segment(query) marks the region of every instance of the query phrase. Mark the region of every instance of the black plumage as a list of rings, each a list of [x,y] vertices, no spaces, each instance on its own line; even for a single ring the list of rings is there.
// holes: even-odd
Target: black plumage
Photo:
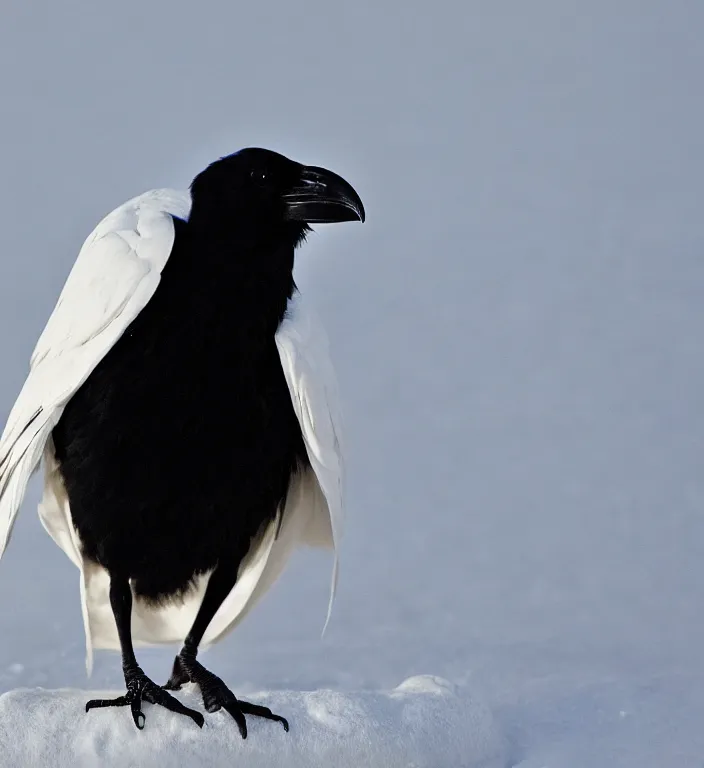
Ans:
[[[236,568],[260,526],[273,518],[286,493],[292,472],[307,460],[300,427],[294,413],[274,337],[295,286],[292,275],[294,246],[303,236],[300,223],[256,222],[255,232],[246,232],[232,214],[219,237],[209,207],[201,213],[195,204],[191,222],[176,221],[173,249],[156,294],[71,400],[53,434],[57,454],[69,496],[72,515],[86,554],[112,572],[134,580],[136,594],[159,599],[186,588],[191,578],[223,561]]]

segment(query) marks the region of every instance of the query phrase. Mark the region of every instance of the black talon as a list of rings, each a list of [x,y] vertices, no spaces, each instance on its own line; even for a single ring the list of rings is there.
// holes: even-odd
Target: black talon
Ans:
[[[130,706],[132,717],[136,727],[141,730],[145,727],[145,717],[141,709],[142,701],[162,706],[172,712],[190,717],[202,729],[204,722],[204,718],[202,714],[185,706],[149,679],[139,667],[130,670],[126,673],[127,693],[114,699],[90,700],[86,705],[86,712],[94,708]]]
[[[243,713],[261,717],[281,723],[285,731],[289,733],[289,724],[286,718],[275,714],[267,707],[240,700],[238,700],[238,705]]]
[[[145,717],[143,713],[140,708],[141,702],[135,702],[132,702],[131,709],[133,720],[137,728],[141,731],[144,727],[145,721]]]
[[[237,724],[241,735],[243,739],[247,739],[247,727],[244,715],[239,708],[237,700],[232,695],[232,700],[223,703],[222,705],[225,709],[235,721]]]
[[[175,680],[185,682],[192,682],[199,686],[206,710],[211,714],[224,708],[236,722],[242,738],[247,738],[247,727],[245,715],[260,717],[281,723],[285,731],[289,732],[289,725],[286,719],[274,713],[267,707],[240,700],[231,691],[222,680],[204,667],[191,655],[187,653],[176,657],[171,678],[164,687],[170,687]]]

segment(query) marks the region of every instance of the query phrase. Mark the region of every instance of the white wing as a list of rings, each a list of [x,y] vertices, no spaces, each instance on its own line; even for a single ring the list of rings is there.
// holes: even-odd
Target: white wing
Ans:
[[[107,216],[85,241],[53,312],[32,354],[29,374],[9,417],[0,441],[0,555],[4,552],[29,479],[40,461],[44,448],[68,401],[147,303],[155,291],[173,245],[174,231],[171,215],[187,217],[190,207],[189,194],[168,190],[154,190],[128,201]]]
[[[335,557],[331,591],[326,624],[329,620],[337,583],[340,546],[343,534],[344,518],[345,470],[343,458],[342,420],[336,375],[330,358],[327,337],[315,313],[303,303],[297,294],[289,304],[288,312],[276,335],[276,341],[295,411],[301,427],[310,463],[323,497],[323,505],[310,503],[314,510],[306,529],[305,542],[314,546],[326,546],[331,528]]]

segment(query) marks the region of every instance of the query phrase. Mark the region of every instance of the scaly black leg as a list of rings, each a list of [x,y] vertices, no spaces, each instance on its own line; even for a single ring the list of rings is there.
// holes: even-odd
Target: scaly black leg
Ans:
[[[244,739],[247,735],[246,714],[280,722],[286,731],[290,729],[286,719],[273,713],[269,708],[237,699],[221,679],[202,666],[196,659],[198,648],[207,627],[220,606],[235,584],[237,575],[237,567],[224,567],[219,565],[211,576],[200,608],[182,649],[175,659],[172,674],[164,689],[177,690],[186,682],[193,682],[199,686],[207,712],[214,712],[224,708],[235,720]]]
[[[116,623],[121,646],[123,669],[127,690],[126,694],[115,699],[95,700],[87,701],[86,712],[94,708],[129,706],[136,726],[141,730],[144,726],[145,717],[141,709],[142,701],[160,705],[173,712],[188,716],[201,728],[205,722],[202,714],[185,706],[149,679],[137,663],[131,637],[131,623],[132,595],[128,579],[111,575],[110,592],[110,600]]]

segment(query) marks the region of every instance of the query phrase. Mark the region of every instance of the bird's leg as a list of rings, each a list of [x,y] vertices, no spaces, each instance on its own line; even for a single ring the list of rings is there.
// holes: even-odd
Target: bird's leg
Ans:
[[[235,720],[244,739],[247,735],[246,715],[253,715],[280,722],[287,732],[289,727],[286,719],[273,713],[269,708],[237,699],[221,679],[209,671],[196,660],[199,644],[210,622],[235,583],[237,575],[237,567],[224,567],[219,565],[210,577],[203,600],[193,624],[185,640],[183,648],[175,659],[171,677],[164,687],[170,690],[178,690],[184,682],[192,682],[199,686],[207,712],[214,712],[224,708]]]
[[[93,708],[129,706],[136,726],[141,730],[144,726],[145,717],[141,709],[142,700],[163,706],[173,712],[189,716],[201,728],[205,720],[201,713],[188,708],[149,679],[137,663],[132,643],[131,632],[132,595],[128,579],[111,575],[110,590],[110,601],[116,623],[121,646],[123,670],[127,689],[126,694],[115,699],[95,700],[87,701],[86,712]]]

